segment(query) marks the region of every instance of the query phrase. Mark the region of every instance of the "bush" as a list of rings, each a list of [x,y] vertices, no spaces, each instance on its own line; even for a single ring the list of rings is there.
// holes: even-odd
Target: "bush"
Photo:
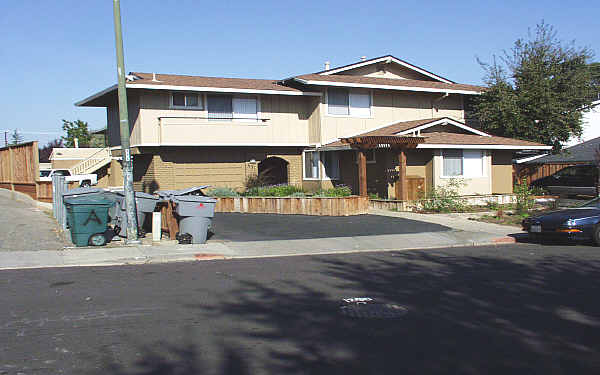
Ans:
[[[460,195],[460,188],[465,185],[464,181],[459,179],[450,179],[445,186],[434,188],[426,195],[424,199],[419,202],[420,208],[425,211],[434,212],[461,212],[465,210],[466,206]]]
[[[263,173],[262,173],[255,176],[248,176],[246,180],[245,185],[246,189],[250,189],[258,187],[261,187],[269,185],[271,178],[265,174]]]
[[[521,183],[515,184],[515,185],[513,190],[516,196],[516,210],[518,214],[522,214],[526,212],[533,207],[535,202],[533,198],[533,189],[530,189],[526,182],[526,179],[523,179]]]
[[[214,197],[235,197],[240,195],[239,193],[234,190],[230,188],[222,187],[216,187],[218,188],[214,188],[207,191],[207,195]]]
[[[283,184],[278,185],[263,186],[248,188],[244,194],[244,196],[272,197],[286,197],[296,193],[305,193],[302,188],[291,185]]]
[[[326,189],[322,189],[318,191],[313,195],[316,197],[343,197],[350,196],[351,194],[351,189],[347,186],[343,185],[339,185],[337,186],[332,188]]]

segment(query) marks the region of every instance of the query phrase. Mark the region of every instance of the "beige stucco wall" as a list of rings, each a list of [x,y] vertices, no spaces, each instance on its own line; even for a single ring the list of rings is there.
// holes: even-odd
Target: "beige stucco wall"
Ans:
[[[128,109],[130,133],[130,141],[132,145],[139,143],[142,134],[140,112],[140,100],[138,91],[127,90]],[[111,105],[107,107],[107,138],[108,145],[109,147],[121,145],[120,136],[119,115],[118,102],[114,101]]]
[[[494,150],[492,153],[492,193],[499,194],[513,193],[513,174],[512,155],[512,151]]]
[[[52,169],[69,169],[75,165],[81,162],[83,159],[71,160],[64,160],[56,159],[58,160],[53,160],[51,161]]]
[[[438,101],[434,101],[442,96],[438,93],[396,92],[389,90],[372,90],[372,109],[371,116],[367,118],[344,116],[333,116],[328,114],[326,90],[323,90],[323,95],[320,110],[322,114],[321,127],[321,143],[326,144],[340,138],[354,135],[397,122],[442,117],[448,117],[464,122],[463,100],[459,95],[451,95],[444,99]]]
[[[140,99],[140,114],[142,129],[139,133],[139,139],[134,139],[132,132],[132,145],[140,144],[145,145],[191,145],[195,144],[234,145],[308,145],[309,121],[309,105],[310,97],[275,95],[260,95],[259,117],[267,120],[258,122],[228,121],[210,121],[206,119],[208,115],[205,104],[202,110],[170,109],[170,94],[166,92],[144,92]],[[158,119],[165,116],[189,118],[168,118]],[[241,95],[239,96],[258,97],[255,95]]]
[[[460,195],[488,194],[492,194],[492,181],[491,172],[492,174],[491,163],[492,158],[490,151],[485,151],[483,166],[483,177],[473,178],[467,178],[461,177],[455,178],[464,182],[464,186],[460,190]],[[448,178],[442,177],[443,169],[441,150],[435,150],[433,160],[433,182],[435,187],[447,185],[453,178]]]
[[[302,162],[301,149],[280,147],[268,148],[239,147],[162,147],[147,147],[141,149],[141,154],[134,157],[134,184],[137,189],[150,192],[161,189],[179,189],[201,185],[210,185],[214,187],[228,187],[234,189],[243,190],[247,176],[255,175],[259,162],[269,157],[280,157],[288,162],[288,180],[290,184],[302,186]]]

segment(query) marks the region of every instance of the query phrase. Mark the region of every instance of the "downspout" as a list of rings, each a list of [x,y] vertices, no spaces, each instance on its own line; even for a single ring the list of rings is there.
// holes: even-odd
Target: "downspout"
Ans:
[[[442,96],[432,100],[431,107],[431,118],[434,118],[434,109],[438,110],[437,109],[435,105],[436,103],[441,101],[448,97],[451,94],[447,93],[444,93]]]

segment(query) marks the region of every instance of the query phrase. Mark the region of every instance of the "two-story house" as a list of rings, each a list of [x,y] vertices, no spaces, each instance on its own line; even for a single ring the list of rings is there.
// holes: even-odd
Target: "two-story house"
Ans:
[[[406,179],[419,178],[424,182],[423,191],[445,184],[452,178],[464,179],[463,194],[508,193],[512,191],[512,152],[524,149],[550,149],[545,145],[519,140],[492,136],[464,124],[464,97],[481,94],[482,87],[456,83],[392,56],[384,56],[336,68],[327,67],[324,71],[277,80],[220,78],[147,73],[129,73],[127,85],[135,187],[148,191],[179,188],[204,184],[242,189],[248,177],[259,174],[273,183],[290,183],[311,190],[341,184],[349,185],[355,193],[375,192],[382,197],[407,199],[411,193]],[[107,107],[107,138],[115,156],[120,152],[117,89],[116,84],[81,101],[76,106]]]

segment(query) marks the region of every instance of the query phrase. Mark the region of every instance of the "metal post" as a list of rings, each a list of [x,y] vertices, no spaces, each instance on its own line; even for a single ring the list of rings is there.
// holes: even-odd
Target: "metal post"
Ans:
[[[123,47],[121,26],[120,5],[119,0],[113,0],[114,19],[116,50],[118,78],[118,97],[119,105],[121,145],[123,165],[123,172],[125,199],[127,218],[127,238],[126,243],[139,243],[137,228],[138,228],[133,185],[133,168],[130,149],[130,132],[129,127],[125,77]]]
[[[57,221],[60,225],[63,230],[66,230],[66,207],[63,200],[63,195],[68,189],[66,180],[64,176],[54,175],[52,178],[53,202],[53,214]]]

